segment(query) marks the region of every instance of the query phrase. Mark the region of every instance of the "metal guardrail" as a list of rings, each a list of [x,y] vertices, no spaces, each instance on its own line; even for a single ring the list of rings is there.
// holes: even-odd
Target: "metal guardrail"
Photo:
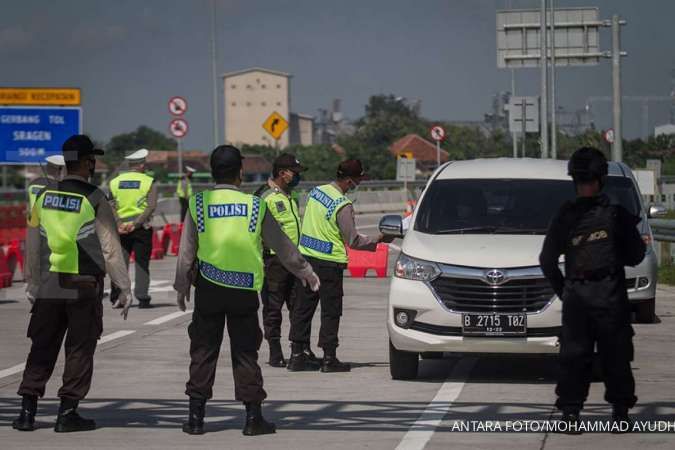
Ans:
[[[655,240],[663,242],[675,242],[675,220],[669,219],[650,219],[649,222]]]

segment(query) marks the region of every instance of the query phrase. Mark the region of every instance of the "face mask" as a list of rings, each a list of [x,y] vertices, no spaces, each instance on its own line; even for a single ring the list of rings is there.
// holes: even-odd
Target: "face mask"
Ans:
[[[288,187],[293,188],[297,186],[300,183],[301,179],[301,175],[298,173],[293,173],[293,176],[291,180],[287,183]]]

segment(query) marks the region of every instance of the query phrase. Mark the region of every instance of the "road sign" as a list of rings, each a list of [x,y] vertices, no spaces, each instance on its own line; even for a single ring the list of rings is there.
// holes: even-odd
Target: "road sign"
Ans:
[[[613,144],[615,140],[615,133],[613,129],[608,129],[603,133],[603,137],[606,142],[610,144]]]
[[[273,112],[265,121],[262,126],[275,140],[278,140],[288,128],[288,123],[278,112]]]
[[[188,132],[189,127],[187,121],[181,118],[176,118],[171,121],[169,127],[170,133],[175,137],[179,139],[184,137]]]
[[[415,181],[416,171],[416,159],[399,158],[397,161],[397,173],[396,177],[397,181],[410,182]]]
[[[177,116],[181,116],[185,114],[188,108],[187,102],[184,98],[177,96],[170,98],[168,105],[169,110],[172,115]]]
[[[61,148],[66,139],[75,134],[81,134],[82,120],[81,107],[26,107],[14,106],[12,107],[0,107],[0,163],[11,164],[36,164],[43,163],[45,157],[61,153]]]
[[[47,106],[78,106],[81,102],[81,93],[79,88],[0,88],[0,105]]]
[[[596,65],[604,54],[600,51],[599,36],[599,30],[603,23],[599,18],[599,8],[556,8],[554,13],[555,33],[555,66],[586,65]],[[497,12],[497,64],[499,68],[518,68],[539,67],[540,61],[540,35],[541,15],[539,8],[529,10],[509,10]],[[546,27],[550,36],[550,17]]]
[[[509,112],[509,131],[520,133],[534,133],[539,132],[539,101],[538,97],[511,97],[507,107]],[[523,122],[525,126],[523,131]]]
[[[439,142],[443,140],[445,137],[445,130],[440,126],[436,125],[431,128],[430,132],[431,138],[435,141]]]

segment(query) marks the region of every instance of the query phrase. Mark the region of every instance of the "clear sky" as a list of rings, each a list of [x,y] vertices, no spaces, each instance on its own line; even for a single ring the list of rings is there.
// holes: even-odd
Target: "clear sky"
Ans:
[[[506,7],[537,8],[539,0],[217,0],[217,73],[260,66],[292,73],[291,102],[293,111],[315,115],[318,108],[328,108],[333,97],[343,98],[343,109],[348,117],[359,117],[370,94],[388,93],[422,100],[422,114],[431,119],[478,120],[489,110],[493,93],[510,89],[510,71],[496,69],[495,11]],[[0,86],[71,86],[83,88],[84,130],[100,141],[143,124],[166,132],[170,117],[165,103],[174,94],[188,99],[190,132],[185,141],[185,148],[210,149],[213,143],[210,50],[211,0],[4,0],[0,17]],[[675,66],[675,0],[556,0],[557,7],[598,6],[602,19],[618,13],[629,22],[623,30],[623,47],[630,55],[624,59],[624,95],[669,95],[672,88],[670,72]],[[611,95],[611,65],[604,60],[599,67],[558,69],[559,104],[569,109],[582,108],[589,96]],[[626,102],[625,130],[629,137],[642,133],[641,106]],[[517,94],[538,94],[538,70],[517,72]],[[654,103],[649,108],[650,127],[668,121],[669,104]],[[610,125],[610,106],[599,104],[596,109],[596,121],[601,128]],[[609,30],[601,33],[601,48],[611,48]],[[219,101],[222,123],[222,90],[219,83]]]

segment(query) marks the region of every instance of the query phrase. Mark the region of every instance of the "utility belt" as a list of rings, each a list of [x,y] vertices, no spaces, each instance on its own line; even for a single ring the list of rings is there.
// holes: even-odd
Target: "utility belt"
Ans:
[[[619,273],[619,269],[615,268],[605,268],[591,271],[578,271],[572,272],[568,278],[571,281],[599,281],[603,279],[615,276]]]
[[[347,264],[338,262],[325,260],[305,255],[301,255],[313,266],[324,267],[336,269],[343,270],[347,268]]]

